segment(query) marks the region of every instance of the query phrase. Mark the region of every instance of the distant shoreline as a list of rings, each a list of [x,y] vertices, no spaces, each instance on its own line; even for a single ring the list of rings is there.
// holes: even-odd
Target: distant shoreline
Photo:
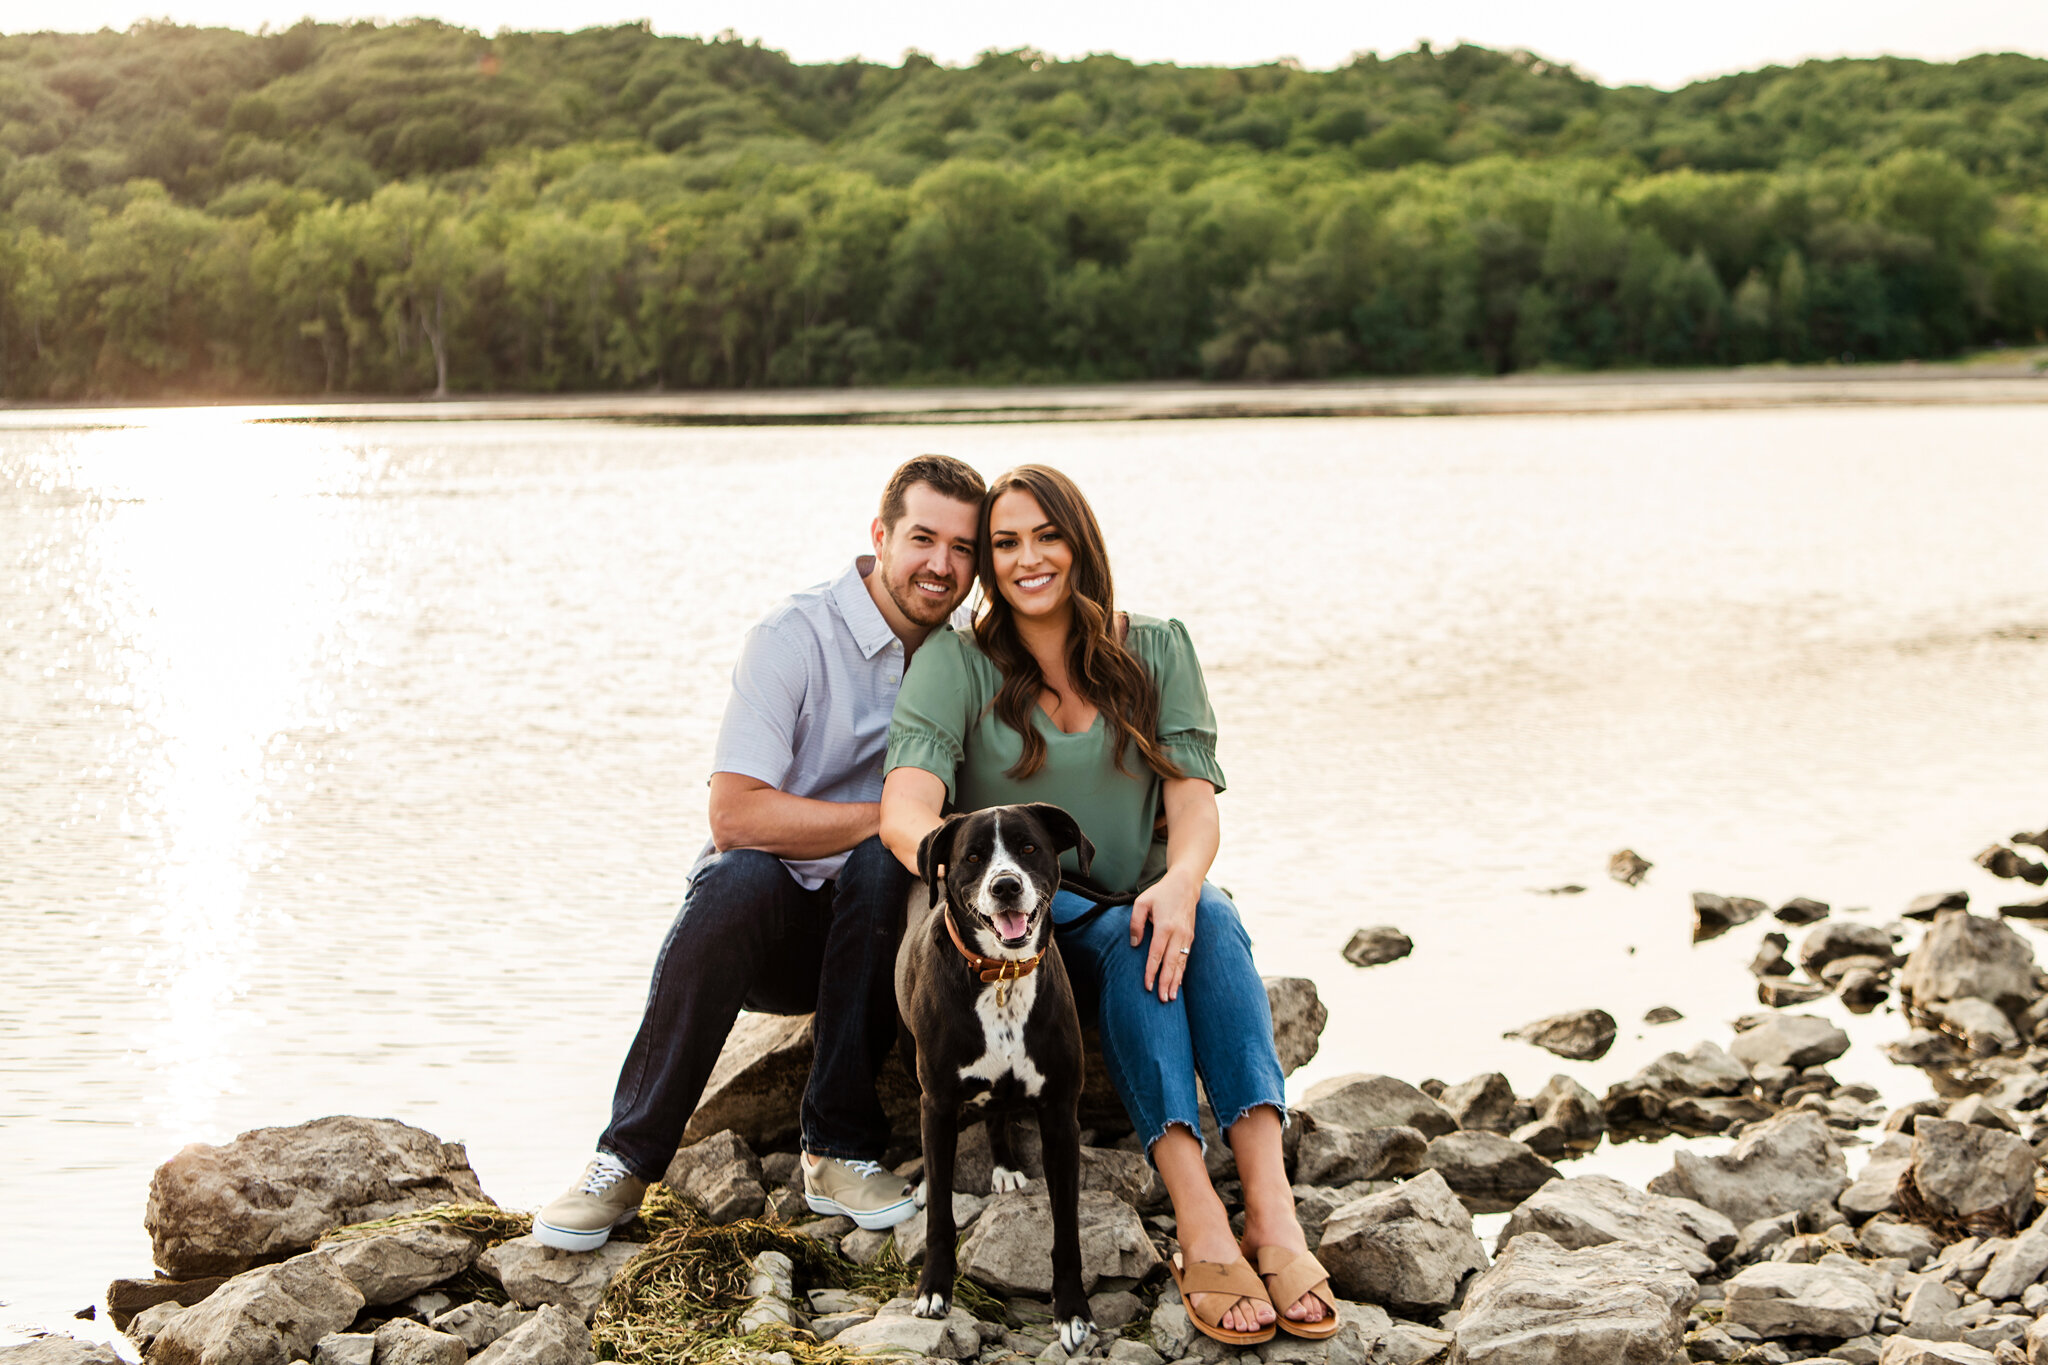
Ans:
[[[588,420],[684,425],[962,424],[1302,417],[1491,416],[1571,415],[1839,406],[1991,405],[2048,403],[2048,374],[2023,361],[1992,363],[1613,372],[1594,374],[1340,380],[1267,384],[1178,382],[1043,385],[470,395],[447,398],[306,398],[286,400],[179,399],[109,403],[0,404],[0,430],[57,425],[131,425],[134,413],[237,409],[245,421],[335,423],[399,421]],[[92,414],[106,414],[106,422],[84,423]]]

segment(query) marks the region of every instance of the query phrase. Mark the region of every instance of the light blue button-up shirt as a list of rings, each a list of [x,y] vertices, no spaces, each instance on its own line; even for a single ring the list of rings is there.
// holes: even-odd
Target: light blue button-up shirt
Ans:
[[[840,577],[793,594],[770,612],[746,636],[716,743],[713,770],[754,778],[791,795],[834,802],[875,802],[880,798],[890,720],[905,667],[905,650],[868,592],[864,579],[874,566],[873,556],[860,556]],[[844,852],[821,859],[783,860],[795,879],[809,890],[836,876],[847,856]],[[716,851],[708,844],[698,867]]]

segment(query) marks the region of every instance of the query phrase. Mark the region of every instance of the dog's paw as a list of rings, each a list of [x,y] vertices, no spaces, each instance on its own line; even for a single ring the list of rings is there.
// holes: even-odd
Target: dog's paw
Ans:
[[[920,1181],[917,1185],[914,1192],[914,1208],[922,1209],[927,1206],[927,1199],[928,1181]]]
[[[1001,1165],[995,1165],[991,1175],[991,1187],[993,1192],[999,1194],[1023,1189],[1029,1179],[1024,1173],[1010,1169]]]
[[[1076,1354],[1082,1346],[1096,1331],[1094,1323],[1086,1318],[1076,1316],[1063,1320],[1060,1325],[1059,1339],[1063,1350],[1070,1356]]]
[[[921,1318],[932,1319],[942,1319],[949,1315],[951,1307],[950,1293],[933,1292],[918,1296],[913,1305],[913,1315]]]

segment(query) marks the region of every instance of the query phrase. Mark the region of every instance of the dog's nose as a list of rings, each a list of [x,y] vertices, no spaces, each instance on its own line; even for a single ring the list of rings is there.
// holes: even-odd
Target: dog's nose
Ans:
[[[1023,887],[1021,879],[1014,875],[1005,873],[993,878],[989,885],[990,893],[998,898],[1006,900],[1013,899],[1021,894]]]

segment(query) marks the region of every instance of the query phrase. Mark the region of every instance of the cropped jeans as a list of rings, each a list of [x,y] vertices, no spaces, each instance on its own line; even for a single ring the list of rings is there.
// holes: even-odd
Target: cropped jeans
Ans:
[[[1061,924],[1083,914],[1093,903],[1070,891],[1058,891],[1053,904],[1056,938],[1084,1022],[1098,1022],[1109,1077],[1148,1153],[1171,1125],[1183,1125],[1201,1141],[1197,1077],[1223,1130],[1257,1106],[1270,1105],[1285,1120],[1284,1080],[1274,1044],[1269,1000],[1252,958],[1249,937],[1230,898],[1205,881],[1199,897],[1194,935],[1179,995],[1168,1003],[1143,987],[1150,933],[1136,948],[1130,945],[1130,906],[1110,906],[1085,925]]]
[[[896,1039],[893,969],[911,877],[876,836],[853,848],[838,876],[812,891],[800,886],[779,858],[760,850],[737,849],[714,856],[697,869],[656,960],[646,1007],[617,1082],[610,1124],[596,1143],[644,1180],[659,1180],[667,1168],[741,1008],[784,1016],[815,1012],[813,1062],[801,1108],[803,1147],[816,1156],[879,1160],[890,1139],[890,1123],[876,1095],[876,1078]]]

